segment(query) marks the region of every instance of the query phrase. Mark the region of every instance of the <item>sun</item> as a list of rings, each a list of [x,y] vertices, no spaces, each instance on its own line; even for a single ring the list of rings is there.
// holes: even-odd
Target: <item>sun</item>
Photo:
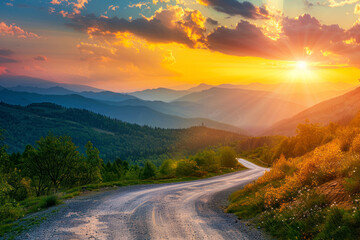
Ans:
[[[298,61],[296,64],[296,68],[299,70],[306,70],[308,66],[307,62],[303,61]]]

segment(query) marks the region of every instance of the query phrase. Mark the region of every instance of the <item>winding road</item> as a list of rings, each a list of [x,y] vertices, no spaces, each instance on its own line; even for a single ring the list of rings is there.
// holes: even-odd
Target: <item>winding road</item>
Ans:
[[[266,169],[253,164],[242,159],[237,160],[249,169],[243,171],[196,181],[153,185],[143,185],[123,187],[110,191],[78,197],[69,201],[65,204],[57,207],[58,211],[47,218],[44,222],[18,237],[18,239],[142,239],[230,239],[265,239],[262,233],[256,229],[247,226],[236,219],[236,217],[223,211],[230,193],[263,175]]]

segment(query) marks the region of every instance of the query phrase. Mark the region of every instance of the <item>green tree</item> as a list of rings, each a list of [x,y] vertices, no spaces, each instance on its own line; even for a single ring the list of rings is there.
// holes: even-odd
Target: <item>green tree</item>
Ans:
[[[198,167],[195,161],[186,159],[185,160],[181,160],[177,162],[176,172],[176,176],[189,176],[194,174],[198,169]]]
[[[26,152],[27,157],[25,160],[27,168],[30,174],[29,176],[36,182],[37,194],[38,195],[43,193],[45,189],[50,189],[52,184],[56,192],[62,183],[64,183],[76,177],[76,170],[78,167],[82,158],[73,142],[72,142],[70,137],[57,137],[50,135],[45,138],[41,138],[37,143],[37,149],[31,149],[30,146]],[[50,181],[51,185],[48,185]]]
[[[159,168],[161,174],[164,175],[174,175],[175,173],[175,168],[176,164],[174,160],[170,159],[165,160],[162,164],[161,163],[160,170]]]
[[[86,166],[86,177],[87,183],[96,183],[102,181],[101,169],[103,161],[99,156],[99,150],[93,146],[93,145],[90,141],[85,145],[86,151],[86,156],[85,160]]]
[[[155,176],[156,175],[156,171],[157,171],[156,167],[152,162],[148,161],[146,161],[142,172],[142,177],[143,179],[147,179]]]
[[[224,167],[233,168],[238,166],[239,164],[236,158],[236,153],[233,148],[229,147],[222,147],[220,150],[220,156],[221,166]]]

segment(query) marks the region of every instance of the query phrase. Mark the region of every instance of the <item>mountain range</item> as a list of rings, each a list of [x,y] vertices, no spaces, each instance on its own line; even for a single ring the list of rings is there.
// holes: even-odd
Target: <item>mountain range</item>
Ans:
[[[249,134],[291,134],[294,130],[293,125],[305,119],[300,116],[315,107],[323,101],[337,96],[341,96],[355,86],[344,83],[299,83],[265,84],[255,83],[244,85],[223,84],[218,86],[203,84],[184,90],[178,90],[162,88],[152,89],[130,93],[120,93],[102,90],[80,85],[59,84],[40,79],[5,76],[0,76],[0,83],[7,88],[0,89],[0,101],[25,106],[32,103],[50,102],[66,107],[84,109],[126,122],[155,127],[170,128],[187,128],[193,126],[204,125],[213,128]],[[282,124],[294,115],[294,121],[289,120],[288,127],[289,131],[283,129]],[[307,119],[311,118],[305,114]]]
[[[307,121],[313,123],[327,124],[331,122],[338,123],[347,123],[351,119],[355,117],[360,110],[360,87],[355,89],[343,95],[324,101],[309,108],[291,117],[278,122],[268,129],[261,134],[266,135],[286,135],[290,136],[296,133],[297,124],[304,123]]]
[[[245,137],[235,133],[212,129],[204,127],[194,127],[186,129],[167,129],[153,128],[131,124],[110,118],[85,110],[70,108],[66,108],[50,103],[41,103],[31,104],[25,107],[0,103],[0,127],[6,131],[3,134],[4,142],[9,148],[9,152],[22,152],[28,144],[35,145],[35,141],[49,134],[70,136],[75,144],[81,148],[79,150],[83,152],[85,144],[90,141],[100,150],[101,156],[105,161],[113,161],[117,157],[132,161],[153,158],[155,162],[161,160],[162,155],[181,153],[182,154],[190,154],[200,149],[210,146],[215,146],[232,142]]]

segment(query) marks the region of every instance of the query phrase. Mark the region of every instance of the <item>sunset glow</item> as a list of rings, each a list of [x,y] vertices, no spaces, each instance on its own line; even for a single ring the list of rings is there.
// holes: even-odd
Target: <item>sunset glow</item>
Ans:
[[[1,3],[0,12],[0,37],[1,51],[0,74],[17,75],[24,75],[62,82],[84,84],[119,91],[129,91],[162,86],[177,88],[201,83],[216,84],[229,83],[234,84],[288,82],[287,65],[282,63],[296,60],[296,68],[300,71],[310,69],[317,77],[316,81],[356,83],[359,75],[360,44],[359,40],[360,22],[353,2],[347,1],[335,4],[335,1],[325,1],[321,6],[315,1],[253,1],[248,5],[243,5],[241,1],[231,0],[228,5],[214,0],[190,1],[122,1],[115,4],[111,0],[101,1],[94,0],[88,1],[31,1],[31,7],[22,8],[23,0],[15,1],[7,0]],[[338,73],[347,77],[337,78]]]

